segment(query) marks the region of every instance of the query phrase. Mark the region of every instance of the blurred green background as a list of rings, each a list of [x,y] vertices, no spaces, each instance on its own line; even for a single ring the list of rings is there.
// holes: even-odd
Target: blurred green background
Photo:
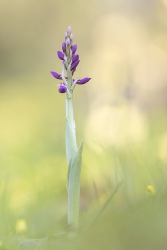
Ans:
[[[66,1],[54,0],[21,0],[0,0],[0,221],[0,237],[2,241],[16,226],[18,220],[23,219],[27,224],[25,231],[26,237],[42,237],[65,228],[67,208],[65,142],[65,96],[57,91],[59,82],[50,75],[51,70],[61,73],[61,63],[56,53],[61,47],[66,29],[70,24],[74,37],[74,43],[77,43],[81,61],[75,74],[75,78],[92,77],[91,81],[85,85],[76,87],[74,95],[74,109],[77,128],[78,144],[84,139],[83,165],[81,183],[81,211],[83,215],[87,212],[91,214],[105,201],[119,181],[124,180],[120,193],[115,201],[115,207],[119,204],[138,204],[138,201],[148,199],[147,186],[152,184],[156,189],[155,196],[163,193],[166,188],[167,138],[167,0],[118,0],[87,0],[83,1],[75,0]],[[120,232],[114,232],[116,243]],[[115,225],[120,225],[122,219],[115,221]]]

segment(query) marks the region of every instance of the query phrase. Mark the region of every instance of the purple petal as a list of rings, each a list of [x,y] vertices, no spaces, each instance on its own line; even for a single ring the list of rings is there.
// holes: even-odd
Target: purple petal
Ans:
[[[72,62],[71,69],[73,72],[74,68],[75,70],[78,65],[80,61],[79,59],[77,62],[76,60],[73,64]]]
[[[66,51],[66,43],[64,41],[62,44],[62,49],[65,54]]]
[[[56,72],[53,71],[49,72],[53,75],[52,76],[56,78],[57,79],[58,79],[62,80],[62,76]]]
[[[57,56],[58,54],[59,59],[64,60],[64,55],[61,51],[57,51]]]
[[[77,81],[77,84],[84,84],[88,82],[91,78],[86,77],[82,79]]]
[[[76,69],[76,68],[72,70],[72,75],[75,73]]]
[[[67,87],[63,84],[61,82],[59,89],[58,88],[59,93],[65,93],[67,91]]]
[[[70,42],[71,44],[69,37],[66,39],[66,46],[70,46]]]
[[[75,53],[77,49],[77,45],[76,44],[72,46],[71,45],[72,54],[76,54]]]
[[[75,55],[73,55],[72,58],[72,63],[74,63],[74,62],[79,60],[79,55],[77,54]]]

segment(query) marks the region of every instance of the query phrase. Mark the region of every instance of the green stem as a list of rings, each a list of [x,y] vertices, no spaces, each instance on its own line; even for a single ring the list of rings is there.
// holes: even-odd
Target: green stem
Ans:
[[[70,92],[71,96],[70,95],[69,97],[67,93],[66,104],[66,118],[68,119],[70,126],[72,129],[75,134],[75,124],[74,120],[73,107],[73,98],[72,100],[73,96],[73,94],[74,93]],[[74,136],[76,137],[76,135]],[[74,139],[76,140],[76,138]]]
[[[71,159],[73,155],[76,151],[77,149],[76,132],[74,117],[73,112],[73,105],[72,94],[72,90],[69,97],[69,94],[66,95],[66,152],[67,164],[69,165]]]
[[[75,164],[73,162],[75,157],[74,156],[78,149],[76,139],[75,123],[74,119],[73,108],[72,91],[70,91],[71,96],[70,97],[67,93],[66,98],[66,117],[67,121],[66,122],[66,152],[68,167],[68,196],[68,225],[73,228],[77,228],[79,224],[79,212],[80,192],[80,167],[74,167]]]
[[[76,168],[78,169],[71,169],[69,176],[68,191],[68,225],[73,229],[77,229],[79,225],[79,213],[80,195],[80,168]]]

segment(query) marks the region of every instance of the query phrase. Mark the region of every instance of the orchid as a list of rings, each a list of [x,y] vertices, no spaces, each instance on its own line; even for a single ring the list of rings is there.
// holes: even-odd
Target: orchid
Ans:
[[[80,62],[79,56],[80,55],[76,54],[77,48],[77,44],[73,45],[73,37],[70,25],[65,33],[65,40],[62,44],[62,51],[57,51],[58,58],[62,61],[62,73],[60,74],[54,71],[50,72],[55,79],[61,80],[61,82],[58,89],[59,93],[66,93],[66,156],[68,168],[68,181],[67,185],[68,195],[68,225],[74,229],[78,228],[79,224],[79,211],[80,189],[80,176],[82,160],[82,155],[83,141],[79,147],[77,146],[76,133],[76,129],[73,112],[73,91],[76,85],[82,85],[88,82],[92,78],[86,77],[79,79],[74,79],[73,76]]]

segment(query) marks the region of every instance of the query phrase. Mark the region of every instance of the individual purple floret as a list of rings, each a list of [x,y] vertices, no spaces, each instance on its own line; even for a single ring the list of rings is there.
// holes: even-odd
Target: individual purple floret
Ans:
[[[79,60],[79,55],[77,54],[75,55],[73,55],[72,58],[72,63],[74,63],[74,62]]]
[[[74,68],[75,70],[78,65],[80,61],[81,60],[79,60],[75,61],[75,62],[71,64],[71,69],[73,72]]]
[[[72,74],[73,76],[76,70],[76,67],[73,71],[72,69]]]
[[[50,72],[52,75],[53,76],[57,79],[62,80],[62,76],[56,72],[52,71]]]
[[[70,46],[70,44],[71,42],[69,38],[67,38],[66,41],[66,46]]]
[[[62,83],[61,82],[59,89],[58,88],[59,93],[63,93],[67,92],[67,87]]]
[[[65,54],[66,52],[66,43],[64,41],[62,44],[62,49]]]
[[[70,96],[76,85],[76,84],[80,84],[81,85],[87,83],[91,78],[86,77],[82,79],[77,80],[73,79],[71,82],[71,76],[73,76],[79,63],[80,63],[79,56],[80,55],[76,54],[77,48],[77,44],[73,45],[73,36],[71,32],[71,28],[70,25],[67,29],[67,30],[65,33],[65,39],[63,43],[62,44],[62,51],[57,51],[58,58],[62,60],[63,61],[62,66],[63,64],[63,69],[62,74],[58,74],[57,72],[53,71],[51,71],[52,76],[59,80],[63,80],[63,83],[61,83],[59,89],[57,90],[61,93],[63,93],[68,92],[68,96]]]
[[[84,78],[80,80],[79,80],[75,83],[80,84],[84,84],[88,82],[91,78],[85,77],[87,78]]]
[[[59,59],[64,60],[64,55],[61,51],[57,51],[57,56],[58,54]]]
[[[76,54],[75,53],[77,49],[77,45],[76,44],[72,46],[71,45],[72,54]]]

